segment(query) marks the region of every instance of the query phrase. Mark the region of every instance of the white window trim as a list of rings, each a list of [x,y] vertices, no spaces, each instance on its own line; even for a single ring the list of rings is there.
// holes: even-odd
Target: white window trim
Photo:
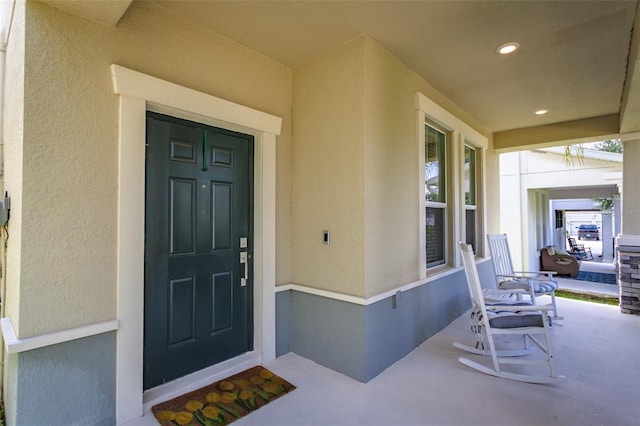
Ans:
[[[444,134],[444,164],[439,165],[438,175],[444,173],[445,179],[445,184],[444,188],[439,188],[439,191],[444,191],[445,195],[445,202],[425,201],[425,208],[439,209],[443,211],[443,224],[445,231],[445,236],[443,252],[443,263],[436,264],[430,267],[426,263],[426,266],[431,272],[440,268],[444,268],[450,263],[449,254],[449,245],[446,231],[449,227],[450,219],[450,207],[453,203],[450,201],[453,197],[453,193],[449,191],[450,173],[450,169],[451,165],[449,160],[453,146],[449,140],[454,137],[450,130],[430,121],[431,122],[425,123],[425,130],[429,127],[439,133]],[[425,211],[423,208],[422,215],[425,216]],[[423,148],[426,142],[423,139]],[[423,199],[426,194],[422,194]]]
[[[463,145],[463,154],[462,158],[464,167],[464,152],[466,148],[468,148],[474,151],[474,158],[475,162],[474,167],[475,181],[474,179],[475,189],[474,187],[475,203],[473,204],[466,204],[466,198],[464,198],[464,205],[466,210],[472,209],[476,209],[478,204],[478,194],[479,190],[478,179],[478,173],[479,167],[478,167],[480,152],[481,150],[476,147],[472,144],[467,141]],[[464,182],[464,168],[463,170],[463,197],[465,193]]]
[[[145,162],[145,141],[146,111],[150,110],[250,134],[255,137],[254,182],[254,350],[249,361],[247,356],[225,362],[223,368],[231,371],[248,362],[264,362],[275,359],[275,196],[276,192],[275,173],[276,163],[275,144],[283,119],[116,65],[111,66],[114,93],[119,95],[118,219],[117,242],[117,313],[118,322],[116,360],[116,423],[122,424],[142,416],[144,412],[143,391],[143,329]],[[217,370],[209,373],[219,374]]]
[[[419,256],[418,269],[419,276],[422,280],[427,277],[426,258],[426,235],[424,230],[426,225],[425,211],[426,203],[424,193],[425,126],[429,120],[435,123],[450,132],[452,136],[452,148],[450,163],[453,169],[449,175],[458,181],[450,182],[446,185],[453,185],[451,204],[448,201],[449,217],[459,218],[464,212],[464,198],[460,206],[460,194],[461,186],[459,182],[461,173],[460,156],[460,149],[464,155],[464,141],[482,150],[488,148],[488,139],[463,121],[440,106],[420,92],[416,92],[414,99],[417,115],[417,146],[418,176],[416,180],[419,184],[416,199],[418,203]],[[446,234],[445,250],[462,235],[460,220],[454,220],[453,227],[453,235]],[[448,261],[449,266],[455,267],[459,264],[458,255],[455,251],[454,257]],[[484,206],[480,199],[483,193],[477,193],[476,205]],[[484,181],[484,168],[481,167],[481,182],[475,183],[482,185]],[[483,155],[481,161],[485,161]],[[480,229],[486,229],[483,225]]]
[[[465,140],[462,147],[462,173],[461,180],[462,190],[463,218],[465,222],[464,233],[464,237],[462,240],[467,241],[466,228],[466,212],[471,209],[477,213],[475,217],[476,223],[474,228],[476,236],[475,234],[476,245],[480,246],[484,228],[481,225],[481,219],[478,214],[481,213],[481,208],[479,208],[480,194],[481,193],[480,186],[481,179],[479,175],[483,169],[479,166],[483,156],[482,148],[477,147],[472,142]],[[464,152],[467,147],[475,151],[475,204],[467,205],[466,202],[464,184],[465,186],[464,171]],[[474,247],[475,254],[478,256],[480,247]]]

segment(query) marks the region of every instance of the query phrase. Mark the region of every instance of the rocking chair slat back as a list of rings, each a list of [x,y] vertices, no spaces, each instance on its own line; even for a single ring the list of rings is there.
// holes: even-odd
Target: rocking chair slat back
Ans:
[[[555,297],[555,290],[558,286],[557,282],[551,279],[553,272],[544,271],[542,272],[530,272],[514,271],[512,259],[506,234],[488,234],[487,236],[496,282],[497,289],[520,288],[528,291],[532,302],[535,304],[536,297],[547,294],[551,296],[554,307],[556,306]],[[560,319],[557,314],[557,309],[555,309],[553,318]]]
[[[488,238],[490,254],[493,260],[494,270],[496,276],[497,284],[498,284],[500,280],[499,275],[514,275],[514,270],[510,253],[510,251],[506,234],[490,234],[486,237]]]
[[[483,294],[479,285],[474,285],[474,283],[480,283],[479,274],[478,276],[477,268],[469,267],[475,263],[473,248],[469,245],[459,243],[460,251],[464,267],[465,274],[473,306],[480,310],[485,311],[485,306]]]

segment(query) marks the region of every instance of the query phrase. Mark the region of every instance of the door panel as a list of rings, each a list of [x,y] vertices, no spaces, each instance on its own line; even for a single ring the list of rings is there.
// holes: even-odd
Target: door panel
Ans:
[[[196,152],[197,144],[192,142],[188,142],[176,140],[171,140],[171,150],[170,159],[176,161],[183,161],[193,163],[195,163],[197,159]]]
[[[192,180],[170,178],[170,198],[169,202],[170,216],[170,254],[183,254],[195,252],[195,203],[196,199],[195,188],[196,182]]]
[[[232,195],[234,191],[233,184],[218,182],[211,182],[210,187],[212,192],[211,197],[212,202],[211,211],[214,212],[211,225],[212,233],[211,241],[212,241],[211,251],[223,250],[231,248],[233,236],[231,230],[231,226],[233,214],[232,208],[233,204]]]
[[[212,279],[212,300],[211,298],[212,305],[211,312],[213,312],[210,332],[211,334],[227,330],[231,327],[233,315],[232,290],[232,272],[224,272],[222,273],[213,274]]]
[[[188,342],[193,342],[195,338],[195,276],[174,279],[169,281],[169,315],[168,319],[169,327],[169,337],[168,341],[169,347]]]
[[[252,256],[252,222],[253,140],[250,136],[149,112],[147,118],[147,142],[145,236],[145,306],[144,389],[149,388],[228,359],[252,349],[252,280],[240,281],[245,266],[240,264],[240,238],[248,238],[247,256]]]

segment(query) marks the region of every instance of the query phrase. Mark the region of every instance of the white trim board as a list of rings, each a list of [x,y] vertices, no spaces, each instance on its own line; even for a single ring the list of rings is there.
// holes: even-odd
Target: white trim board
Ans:
[[[108,332],[113,331],[118,329],[118,319],[88,325],[76,328],[23,339],[18,339],[10,318],[6,317],[0,320],[0,328],[1,328],[6,350],[8,354],[14,354],[45,347]]]
[[[331,291],[314,288],[298,284],[292,283],[276,286],[275,291],[280,292],[291,290],[350,303],[364,306],[368,306],[398,294],[427,284],[458,272],[462,271],[462,267],[448,268],[436,274],[430,275],[423,279],[409,283],[367,298],[356,296],[343,294]],[[489,258],[476,258],[477,265],[487,262]]]
[[[190,117],[194,115],[212,118],[221,123],[231,124],[276,135],[280,134],[282,119],[272,115],[222,99],[212,96],[132,70],[114,64],[111,67],[115,94],[119,94],[146,100],[150,103],[168,107],[175,110],[186,112]]]
[[[111,68],[114,93],[120,95],[118,176],[117,286],[117,315],[120,325],[117,335],[116,382],[116,422],[121,425],[143,415],[143,351],[144,217],[145,141],[146,111],[150,110],[253,135],[255,140],[254,171],[254,350],[257,360],[264,362],[275,359],[275,185],[276,163],[275,144],[283,119],[113,64]]]

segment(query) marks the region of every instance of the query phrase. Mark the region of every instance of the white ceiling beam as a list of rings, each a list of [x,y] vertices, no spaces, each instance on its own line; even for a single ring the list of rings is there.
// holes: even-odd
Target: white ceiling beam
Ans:
[[[619,193],[616,185],[609,185],[607,186],[587,186],[580,188],[572,187],[574,188],[560,188],[549,190],[548,196],[550,200],[567,199],[582,199],[605,198],[609,198]]]
[[[619,114],[610,115],[530,127],[497,132],[493,136],[493,149],[500,153],[551,147],[556,146],[615,139],[619,137]]]

